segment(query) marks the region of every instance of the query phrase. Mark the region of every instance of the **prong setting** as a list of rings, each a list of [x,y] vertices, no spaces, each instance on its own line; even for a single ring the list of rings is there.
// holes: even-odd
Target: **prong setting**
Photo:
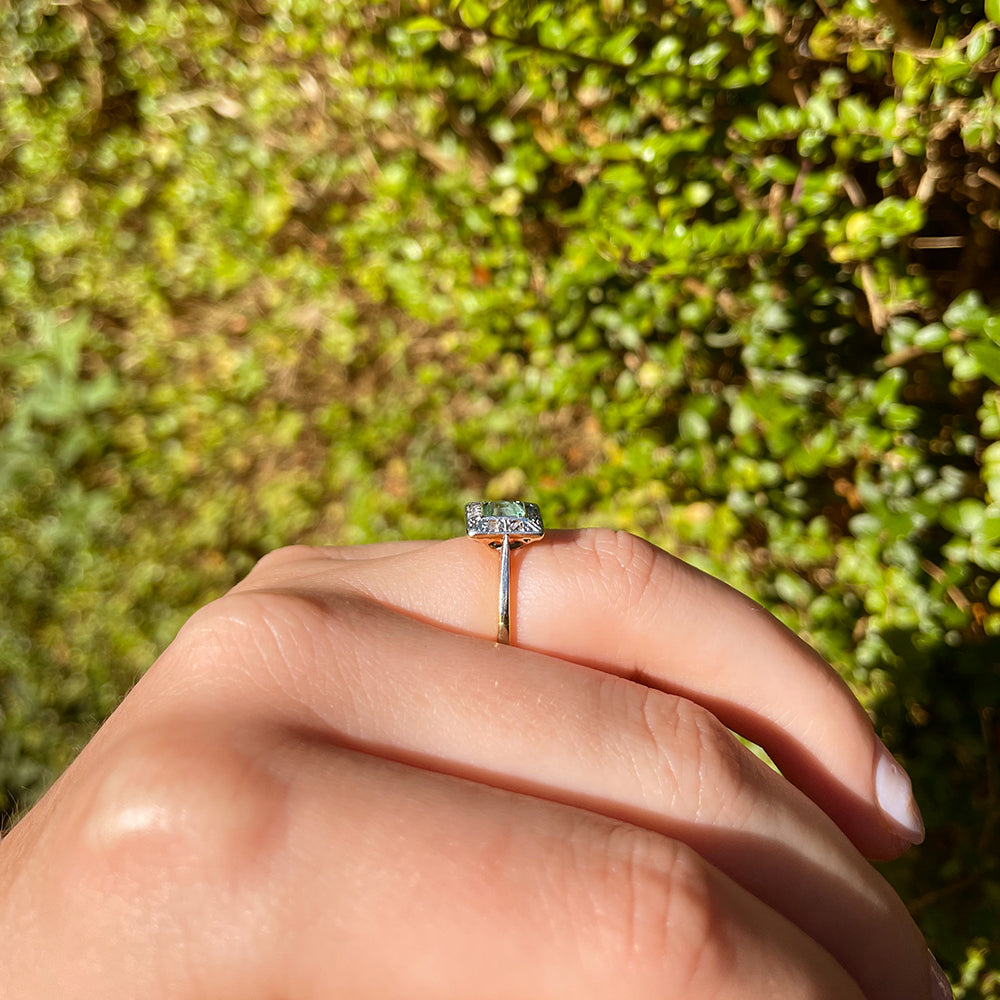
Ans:
[[[536,504],[523,501],[478,501],[466,505],[466,524],[468,536],[497,548],[503,544],[503,538],[507,537],[510,548],[517,548],[538,540],[544,536],[544,528],[540,510]]]

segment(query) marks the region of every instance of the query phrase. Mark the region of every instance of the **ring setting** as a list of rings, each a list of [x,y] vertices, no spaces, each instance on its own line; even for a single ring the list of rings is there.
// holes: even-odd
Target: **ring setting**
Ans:
[[[497,639],[498,643],[510,644],[510,552],[541,539],[544,535],[544,527],[539,507],[535,504],[518,500],[480,501],[467,504],[465,509],[467,535],[499,551],[501,556]]]

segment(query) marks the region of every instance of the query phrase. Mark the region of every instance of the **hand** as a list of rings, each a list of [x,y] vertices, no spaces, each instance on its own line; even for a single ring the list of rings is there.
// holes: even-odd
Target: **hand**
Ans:
[[[806,998],[847,1000],[933,997],[926,947],[901,902],[861,856],[893,857],[923,835],[907,778],[876,737],[864,713],[832,670],[756,604],[644,542],[607,531],[555,532],[515,556],[512,647],[495,645],[497,556],[468,538],[343,549],[286,549],[266,557],[241,585],[197,614],[49,793],[0,844],[0,965],[10,1000],[97,998],[470,998]],[[762,764],[726,727],[762,744],[786,776]]]

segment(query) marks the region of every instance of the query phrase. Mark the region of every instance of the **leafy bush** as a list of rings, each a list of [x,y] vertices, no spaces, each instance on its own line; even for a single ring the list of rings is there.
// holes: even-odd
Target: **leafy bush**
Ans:
[[[553,523],[608,523],[642,532],[754,595],[826,654],[850,681],[912,773],[929,827],[928,844],[888,870],[966,996],[997,997],[998,641],[1000,630],[1000,63],[998,2],[849,0],[834,6],[784,0],[525,0],[379,3],[24,0],[0,11],[0,539],[0,811],[13,816],[54,777],[193,609],[231,584],[265,551],[286,541],[352,541],[455,533],[463,501],[482,495],[531,495]]]

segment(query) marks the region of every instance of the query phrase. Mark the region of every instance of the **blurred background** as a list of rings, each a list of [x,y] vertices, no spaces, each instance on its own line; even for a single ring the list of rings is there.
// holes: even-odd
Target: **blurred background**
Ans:
[[[466,500],[519,496],[539,503],[550,525],[612,524],[647,536],[761,601],[836,664],[911,774],[928,826],[928,843],[886,868],[964,997],[1000,997],[1000,851],[997,837],[1000,664],[1000,0],[399,0],[356,4],[311,0],[0,0],[0,819],[8,826],[60,772],[195,608],[224,592],[266,551],[288,542],[341,543],[461,534]]]

